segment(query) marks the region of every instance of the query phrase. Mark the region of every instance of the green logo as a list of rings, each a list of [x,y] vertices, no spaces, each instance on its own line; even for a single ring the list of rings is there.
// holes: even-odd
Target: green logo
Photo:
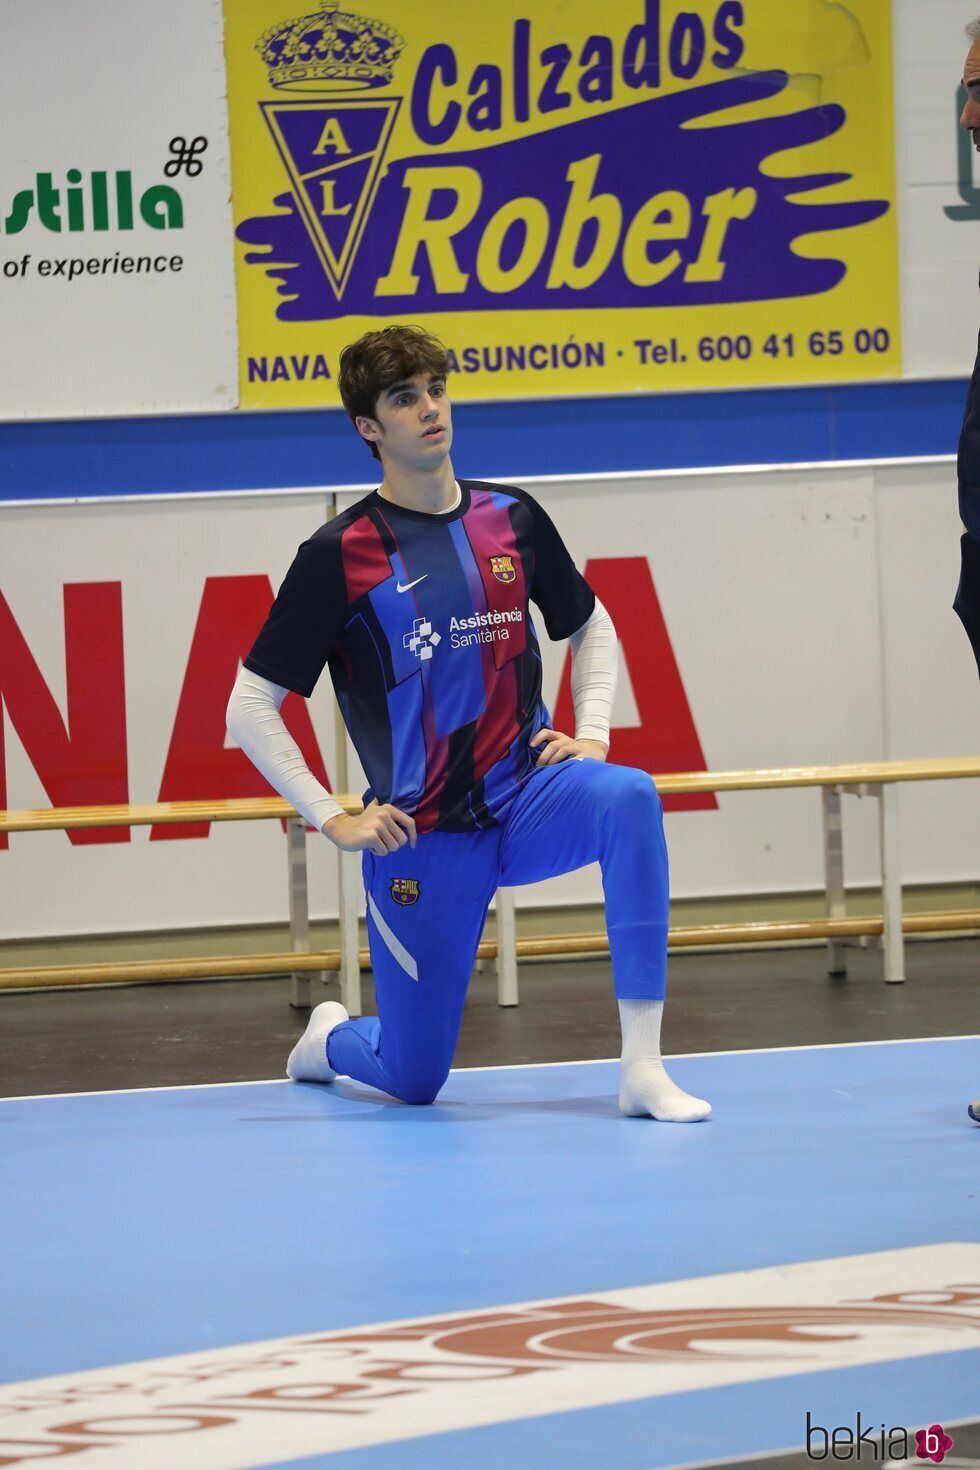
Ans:
[[[183,229],[183,206],[181,197],[172,186],[161,184],[154,185],[142,192],[137,201],[131,171],[117,171],[111,176],[105,171],[92,171],[87,182],[79,169],[69,169],[66,175],[67,187],[56,187],[52,173],[38,173],[35,177],[35,188],[21,190],[14,196],[3,224],[3,233],[16,235],[26,227],[35,209],[40,223],[49,231],[77,233],[87,231],[134,230],[137,208],[143,223],[155,230]]]
[[[958,176],[958,191],[963,205],[945,206],[944,213],[950,219],[957,222],[980,220],[980,189],[973,182],[973,169],[974,147],[971,132],[959,126],[959,119],[968,101],[966,90],[961,84],[958,89],[956,101]]]

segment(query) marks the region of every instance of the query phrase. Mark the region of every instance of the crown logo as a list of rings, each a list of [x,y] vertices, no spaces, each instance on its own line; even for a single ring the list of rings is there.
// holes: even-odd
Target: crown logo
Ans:
[[[269,83],[277,89],[291,91],[324,91],[385,86],[392,81],[394,63],[405,45],[404,38],[387,24],[339,9],[339,0],[320,0],[320,12],[301,17],[269,29],[255,44],[269,71]]]

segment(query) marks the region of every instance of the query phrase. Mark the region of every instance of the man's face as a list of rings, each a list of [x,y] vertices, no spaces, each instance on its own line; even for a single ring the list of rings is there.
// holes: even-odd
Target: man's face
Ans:
[[[960,125],[972,132],[974,144],[980,152],[980,41],[973,43],[967,58],[963,75],[963,84],[967,92],[967,102],[960,119]]]
[[[366,439],[377,444],[384,460],[393,462],[406,469],[429,470],[441,464],[449,453],[452,440],[451,406],[444,378],[421,373],[387,388],[379,397],[374,418],[358,417],[355,425]]]

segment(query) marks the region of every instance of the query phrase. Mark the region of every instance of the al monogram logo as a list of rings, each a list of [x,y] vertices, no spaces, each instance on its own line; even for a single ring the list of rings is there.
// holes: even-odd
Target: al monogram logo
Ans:
[[[498,581],[505,584],[514,582],[516,578],[516,573],[511,555],[500,555],[490,558],[490,564],[493,574]]]
[[[338,300],[342,297],[376,193],[386,150],[400,104],[399,98],[366,101],[338,100],[263,102],[259,104],[288,175],[294,199],[321,266]],[[368,89],[391,84],[394,62],[406,44],[391,26],[338,9],[338,0],[320,0],[320,13],[303,16],[266,31],[256,45],[268,69],[270,86],[281,92],[320,93]]]
[[[419,880],[412,878],[397,878],[391,881],[390,890],[391,896],[395,902],[403,906],[409,906],[417,902],[420,896],[420,887]]]

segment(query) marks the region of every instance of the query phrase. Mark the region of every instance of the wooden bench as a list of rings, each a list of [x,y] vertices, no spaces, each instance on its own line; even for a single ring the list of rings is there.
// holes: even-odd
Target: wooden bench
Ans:
[[[844,974],[843,941],[854,936],[881,936],[884,955],[884,978],[891,984],[905,979],[903,935],[907,933],[966,932],[980,929],[980,911],[969,910],[902,916],[897,785],[902,782],[980,778],[980,758],[953,758],[770,770],[673,774],[654,778],[661,795],[818,787],[822,794],[826,918],[811,920],[674,927],[670,932],[670,948],[827,939],[830,973]],[[338,853],[340,905],[340,947],[336,950],[311,952],[310,939],[305,823],[286,801],[268,798],[10,811],[0,811],[0,831],[16,832],[171,823],[281,819],[286,825],[291,949],[277,953],[70,966],[24,967],[0,970],[0,989],[131,982],[286,973],[293,976],[292,1005],[308,1006],[310,976],[339,973],[343,1003],[351,1014],[361,1014],[360,972],[370,964],[367,950],[359,949],[360,854]],[[841,799],[845,794],[878,799],[883,914],[848,919],[844,881]],[[517,938],[513,890],[501,889],[497,897],[497,940],[481,942],[477,958],[496,961],[500,1005],[518,1004],[517,960],[522,957],[571,955],[607,951],[605,933]],[[346,794],[335,797],[348,813],[362,810],[360,798]]]

